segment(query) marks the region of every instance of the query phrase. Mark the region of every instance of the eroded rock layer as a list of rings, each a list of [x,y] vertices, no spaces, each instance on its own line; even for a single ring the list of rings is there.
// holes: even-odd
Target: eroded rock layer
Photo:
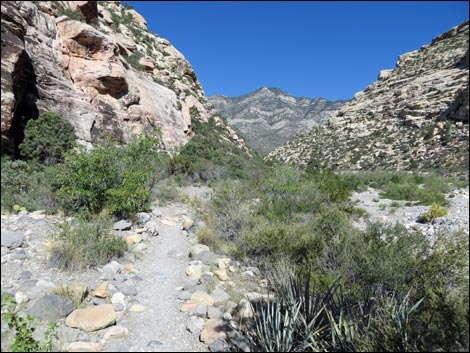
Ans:
[[[74,126],[81,143],[90,146],[106,132],[124,143],[132,136],[157,126],[161,130],[163,143],[169,149],[184,144],[193,135],[192,122],[196,119],[207,121],[214,113],[190,64],[179,51],[166,40],[148,30],[145,19],[133,9],[122,7],[119,1],[108,2],[80,1],[6,1],[2,3],[1,100],[1,140],[2,152],[15,152],[22,140],[24,127],[28,119],[36,119],[42,112],[51,111],[63,114]],[[227,127],[227,136],[237,137],[233,130]],[[241,147],[244,141],[231,139]]]

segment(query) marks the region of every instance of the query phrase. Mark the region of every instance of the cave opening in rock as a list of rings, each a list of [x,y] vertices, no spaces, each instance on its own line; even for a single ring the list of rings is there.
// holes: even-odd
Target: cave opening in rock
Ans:
[[[23,141],[25,136],[24,132],[26,124],[30,119],[37,119],[39,115],[39,111],[36,104],[38,99],[37,80],[33,65],[31,59],[28,54],[24,51],[15,65],[15,69],[13,75],[13,88],[16,102],[13,119],[8,133],[8,137],[10,141],[10,145],[3,151],[7,154],[13,155],[15,159],[21,158],[19,146]]]

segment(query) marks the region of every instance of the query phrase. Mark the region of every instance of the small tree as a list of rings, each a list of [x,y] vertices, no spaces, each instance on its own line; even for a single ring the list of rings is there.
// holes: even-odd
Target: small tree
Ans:
[[[63,159],[63,153],[75,146],[76,137],[73,126],[62,116],[56,113],[50,112],[45,112],[38,119],[28,121],[25,130],[25,137],[23,142],[19,146],[22,156],[26,159],[44,163],[48,165],[55,164]]]

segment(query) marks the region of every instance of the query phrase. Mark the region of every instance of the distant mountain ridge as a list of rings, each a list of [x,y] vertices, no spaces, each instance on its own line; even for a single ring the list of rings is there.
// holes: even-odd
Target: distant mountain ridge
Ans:
[[[381,70],[378,76],[378,80],[356,94],[351,102],[347,103],[332,116],[328,122],[292,139],[285,145],[271,152],[266,158],[300,165],[311,164],[315,166],[346,170],[377,169],[416,170],[432,170],[439,169],[444,172],[468,172],[469,160],[469,20],[438,36],[429,44],[423,45],[420,49],[400,55],[395,70]]]
[[[248,145],[258,152],[265,154],[282,145],[298,134],[307,132],[314,127],[325,123],[334,112],[345,104],[345,100],[332,101],[322,98],[295,97],[277,88],[263,87],[250,93],[236,97],[230,97],[219,95],[208,97],[208,101],[213,105],[216,110],[227,118],[229,124],[239,129],[245,137]]]

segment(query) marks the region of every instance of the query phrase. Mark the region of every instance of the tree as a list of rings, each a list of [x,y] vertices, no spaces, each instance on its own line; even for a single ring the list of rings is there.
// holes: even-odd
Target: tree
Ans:
[[[76,137],[73,126],[62,116],[56,113],[51,112],[47,112],[40,115],[38,119],[34,120],[29,120],[25,129],[25,137],[23,142],[19,146],[22,157],[26,159],[44,163],[48,165],[55,164],[63,160],[63,153],[69,150],[75,146]]]

